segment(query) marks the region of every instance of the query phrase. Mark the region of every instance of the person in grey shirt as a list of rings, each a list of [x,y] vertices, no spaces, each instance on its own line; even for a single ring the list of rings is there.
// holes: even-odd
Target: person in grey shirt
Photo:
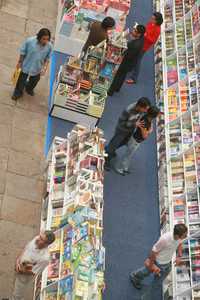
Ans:
[[[55,235],[51,230],[47,230],[42,232],[26,245],[20,256],[17,258],[15,267],[16,275],[14,288],[11,300],[24,300],[24,295],[28,284],[34,280],[35,276],[39,275],[45,268],[48,265],[50,257],[49,255],[48,246],[55,241]]]
[[[116,150],[126,144],[131,137],[134,131],[138,126],[142,126],[143,124],[139,119],[142,115],[143,113],[147,112],[151,105],[150,101],[148,98],[142,97],[136,102],[138,103],[133,103],[131,104],[124,110],[119,118],[115,131],[114,135],[107,146],[105,148],[107,155],[105,163],[105,168],[108,172],[109,171],[112,165],[111,166],[111,161],[116,155]]]
[[[147,114],[146,112],[142,117],[141,116],[138,123],[142,123],[142,126],[140,125],[137,126],[129,140],[127,141],[126,146],[126,150],[120,158],[120,160],[116,160],[115,165],[114,163],[114,168],[117,173],[124,176],[125,175],[130,172],[130,166],[132,157],[135,152],[143,141],[145,141],[153,131],[153,120],[159,116],[160,112],[159,108],[155,106],[151,106],[148,110]]]
[[[17,64],[17,69],[21,69],[21,70],[12,98],[13,100],[17,100],[19,98],[23,95],[24,88],[29,95],[34,96],[34,89],[39,81],[40,79],[40,75],[44,75],[47,69],[50,57],[52,50],[52,46],[50,41],[51,39],[51,33],[47,28],[43,28],[38,32],[37,36],[27,38],[22,45],[20,49],[20,55],[19,60]]]

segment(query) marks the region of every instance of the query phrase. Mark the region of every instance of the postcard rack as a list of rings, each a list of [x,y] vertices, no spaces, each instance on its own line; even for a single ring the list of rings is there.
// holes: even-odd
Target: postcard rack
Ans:
[[[53,229],[56,235],[56,240],[49,249],[50,253],[50,261],[48,267],[42,274],[42,278],[38,278],[36,282],[35,295],[39,295],[39,300],[65,300],[63,299],[97,300],[101,299],[104,283],[105,254],[105,250],[102,243],[103,219],[103,187],[104,175],[103,171],[104,167],[104,145],[105,141],[101,130],[97,128],[90,130],[77,124],[68,135],[66,139],[55,138],[48,157],[47,178],[47,192],[44,198],[42,213],[42,229]]]
[[[154,2],[156,10],[161,11],[164,17],[161,38],[158,42],[155,48],[155,78],[156,100],[164,113],[157,122],[157,143],[160,210],[160,218],[161,234],[172,229],[176,223],[185,223],[188,227],[191,238],[183,243],[183,264],[179,267],[173,265],[171,274],[164,283],[164,299],[187,300],[200,300],[200,117],[199,113],[200,107],[200,22],[200,1],[190,0],[158,0]]]

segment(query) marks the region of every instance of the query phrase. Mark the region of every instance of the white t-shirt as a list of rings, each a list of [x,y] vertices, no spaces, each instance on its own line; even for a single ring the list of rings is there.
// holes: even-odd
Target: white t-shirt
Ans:
[[[35,237],[32,241],[27,244],[21,258],[20,259],[20,263],[27,262],[31,262],[29,263],[33,264],[32,272],[36,275],[37,275],[43,271],[48,264],[49,262],[49,256],[48,247],[42,249],[38,249],[36,244],[35,241],[37,237]]]
[[[173,234],[171,233],[164,233],[160,238],[154,245],[152,249],[154,253],[155,252],[158,253],[156,257],[156,261],[160,264],[167,264],[171,262],[172,258],[178,247],[181,242],[180,240],[174,240]]]

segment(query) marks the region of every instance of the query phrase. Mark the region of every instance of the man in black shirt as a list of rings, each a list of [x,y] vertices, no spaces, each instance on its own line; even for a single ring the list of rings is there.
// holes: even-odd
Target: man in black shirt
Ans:
[[[137,63],[137,60],[143,48],[144,43],[144,39],[145,27],[142,25],[137,25],[133,30],[132,35],[133,39],[132,40],[128,42],[128,48],[125,52],[122,62],[119,67],[110,87],[108,91],[108,96],[112,96],[114,92],[119,92],[122,86],[128,72],[132,71]]]
[[[136,102],[138,103],[133,103],[131,104],[124,110],[119,118],[115,131],[114,135],[105,149],[108,156],[106,159],[105,168],[107,170],[109,170],[111,166],[111,161],[116,155],[116,150],[127,143],[134,131],[136,127],[137,127],[143,124],[143,121],[139,121],[139,118],[146,112],[147,112],[150,107],[151,104],[148,98],[142,97]]]
[[[150,107],[147,113],[142,116],[139,120],[139,124],[130,137],[126,144],[127,148],[123,156],[121,157],[120,162],[116,162],[115,166],[114,167],[116,172],[120,174],[121,175],[125,175],[130,172],[129,171],[130,162],[134,152],[135,152],[141,143],[145,140],[146,140],[153,130],[153,124],[152,126],[153,119],[155,119],[160,113],[160,109],[155,106],[151,106],[153,107]]]

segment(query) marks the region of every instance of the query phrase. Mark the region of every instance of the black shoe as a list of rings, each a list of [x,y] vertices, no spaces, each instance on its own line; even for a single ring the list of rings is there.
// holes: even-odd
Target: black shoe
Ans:
[[[137,278],[135,273],[131,273],[130,275],[130,279],[133,285],[136,289],[141,289],[142,287],[140,280]]]
[[[28,95],[33,96],[35,95],[33,90],[28,90],[27,88],[25,89]]]
[[[18,100],[21,96],[12,95],[11,99],[15,101],[17,101],[17,98]]]
[[[114,92],[113,91],[109,91],[108,89],[107,94],[109,96],[113,96]]]
[[[105,161],[104,168],[106,171],[110,171],[111,170],[111,166],[109,161]]]

